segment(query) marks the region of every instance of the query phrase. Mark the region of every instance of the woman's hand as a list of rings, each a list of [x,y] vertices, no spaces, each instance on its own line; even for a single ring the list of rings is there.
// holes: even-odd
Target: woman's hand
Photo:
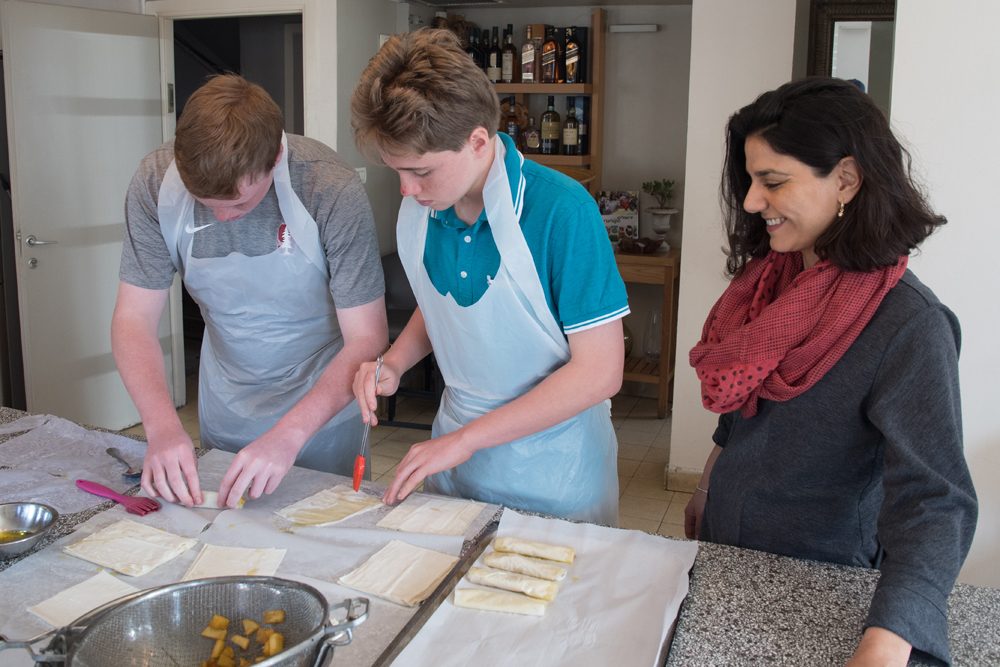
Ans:
[[[700,535],[701,522],[707,500],[707,492],[700,490],[696,490],[687,504],[684,511],[685,523],[685,536],[690,539],[699,539]]]
[[[427,476],[456,467],[469,459],[474,452],[462,444],[455,432],[444,436],[413,445],[398,465],[394,479],[383,496],[383,502],[390,505],[405,499]]]
[[[355,376],[352,388],[359,405],[363,422],[372,426],[377,426],[378,422],[376,415],[377,405],[377,396],[385,396],[394,394],[398,388],[401,374],[384,358],[377,387],[375,385],[375,377],[377,362],[366,362],[361,364]]]
[[[847,663],[847,667],[905,667],[908,662],[912,646],[898,635],[886,629],[872,626],[866,629],[859,645],[851,659]]]

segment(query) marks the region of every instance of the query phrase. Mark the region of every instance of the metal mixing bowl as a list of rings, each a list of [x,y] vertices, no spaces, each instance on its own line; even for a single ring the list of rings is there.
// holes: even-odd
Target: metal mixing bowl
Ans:
[[[32,548],[55,523],[59,516],[58,512],[53,508],[45,504],[30,502],[11,502],[0,504],[0,558],[10,557],[27,551]],[[23,532],[23,537],[16,536]]]

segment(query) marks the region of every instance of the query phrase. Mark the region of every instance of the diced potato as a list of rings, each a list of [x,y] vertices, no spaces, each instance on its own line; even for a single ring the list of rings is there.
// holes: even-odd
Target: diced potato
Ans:
[[[243,636],[236,634],[230,636],[230,640],[233,644],[238,646],[242,649],[246,650],[248,648],[250,641],[248,637]]]
[[[214,644],[210,658],[212,660],[217,660],[222,653],[225,646],[225,640],[221,638],[216,640],[215,644]]]
[[[263,622],[270,624],[277,624],[285,622],[285,612],[282,608],[276,610],[269,610],[264,612],[263,617]]]
[[[272,629],[264,627],[259,627],[255,634],[255,640],[260,644],[266,644],[270,635],[274,632]]]
[[[284,647],[284,638],[282,634],[278,632],[274,632],[269,638],[266,648],[267,655],[272,656],[276,655],[282,651]]]
[[[250,667],[251,663],[250,660],[244,657],[240,657],[239,667]]]
[[[230,622],[228,618],[220,615],[215,614],[212,618],[209,623],[209,627],[216,629],[220,629],[227,630]]]
[[[234,658],[228,655],[224,654],[219,657],[217,661],[217,667],[235,667],[236,664]]]
[[[243,630],[244,630],[243,634],[249,637],[252,634],[260,627],[259,623],[252,619],[243,619],[242,622]]]
[[[227,656],[231,658],[235,658],[235,652],[232,646],[225,646],[222,652],[222,656]]]
[[[224,628],[220,629],[212,628],[211,626],[207,626],[201,633],[201,635],[207,638],[218,640],[224,640],[226,636],[227,632]]]

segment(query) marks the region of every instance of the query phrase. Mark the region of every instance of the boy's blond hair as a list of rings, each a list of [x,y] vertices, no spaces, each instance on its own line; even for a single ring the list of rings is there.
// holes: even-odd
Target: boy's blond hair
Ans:
[[[174,143],[174,156],[179,174],[187,190],[195,197],[226,199],[238,197],[240,179],[270,172],[274,165],[280,149],[283,121],[280,109],[264,89],[235,74],[215,75],[192,94],[185,106],[177,125]]]
[[[463,49],[457,37],[448,30],[426,29],[391,37],[370,61],[354,91],[351,104],[352,126],[359,150],[376,163],[381,163],[381,154],[400,155],[421,155],[428,152],[456,151],[462,148],[474,129],[484,127],[493,136],[499,123],[500,107],[494,87]]]

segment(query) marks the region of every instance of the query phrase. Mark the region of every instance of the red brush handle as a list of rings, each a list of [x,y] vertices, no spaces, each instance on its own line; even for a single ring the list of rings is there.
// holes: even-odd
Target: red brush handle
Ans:
[[[355,492],[359,491],[361,482],[362,481],[365,469],[365,458],[360,455],[356,457],[353,474],[353,488]]]

